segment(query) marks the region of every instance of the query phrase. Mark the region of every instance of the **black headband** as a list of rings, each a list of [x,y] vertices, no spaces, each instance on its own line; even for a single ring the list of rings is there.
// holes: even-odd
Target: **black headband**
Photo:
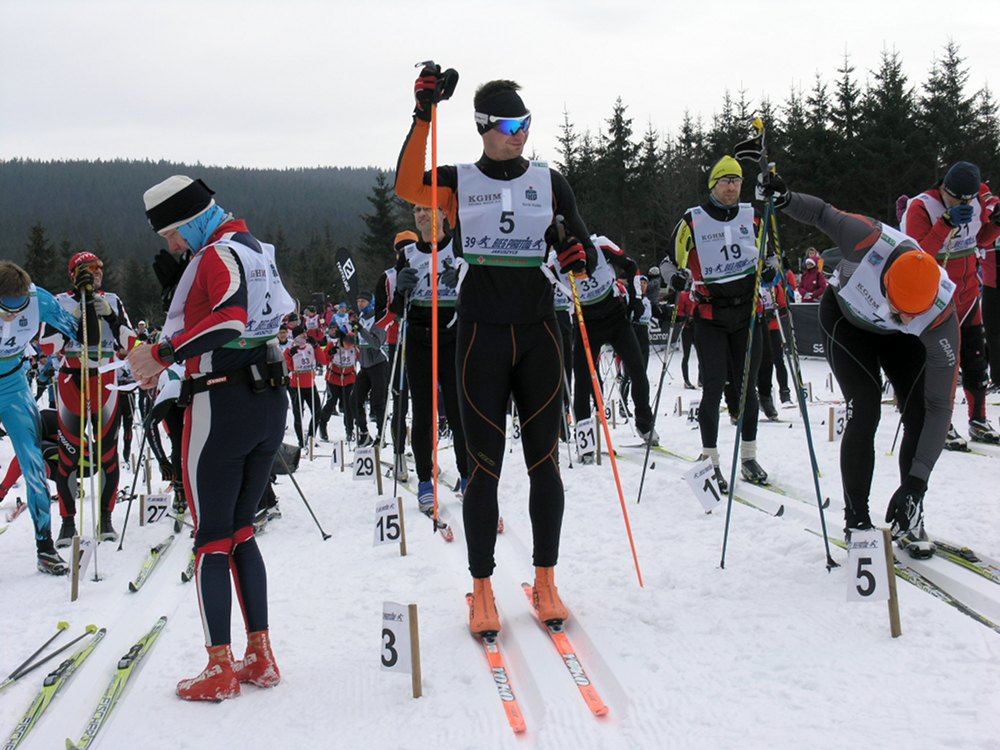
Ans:
[[[511,89],[502,89],[485,100],[477,107],[477,111],[491,116],[517,118],[529,113],[518,93]]]
[[[154,231],[158,232],[165,227],[190,219],[203,211],[210,204],[214,192],[200,179],[196,179],[192,183],[155,206],[146,211],[147,218]]]

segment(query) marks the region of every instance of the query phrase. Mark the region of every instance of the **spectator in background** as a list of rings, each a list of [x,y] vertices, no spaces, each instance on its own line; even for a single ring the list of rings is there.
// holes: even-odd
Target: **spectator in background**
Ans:
[[[822,260],[817,261],[814,257],[806,257],[804,264],[804,269],[799,282],[799,291],[802,302],[811,303],[818,303],[826,289],[828,284],[825,276],[821,271],[818,265]]]

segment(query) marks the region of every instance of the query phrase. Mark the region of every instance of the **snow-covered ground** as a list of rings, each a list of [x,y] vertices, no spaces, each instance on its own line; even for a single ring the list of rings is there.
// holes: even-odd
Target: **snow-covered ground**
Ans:
[[[567,629],[610,714],[592,717],[559,656],[534,618],[519,585],[533,576],[526,475],[519,447],[509,454],[500,487],[506,531],[498,540],[494,585],[504,625],[501,641],[528,728],[520,737],[510,731],[481,647],[467,632],[464,594],[469,588],[459,501],[443,487],[440,496],[455,523],[456,541],[447,545],[416,511],[415,497],[405,491],[408,556],[389,546],[372,547],[376,489],[330,467],[329,457],[303,462],[295,476],[331,539],[324,542],[287,476],[276,487],[284,514],[258,539],[268,565],[272,638],[284,679],[275,690],[245,689],[241,698],[218,705],[185,703],[173,696],[176,682],[203,669],[205,656],[194,588],[179,579],[189,555],[186,537],[174,544],[144,589],[134,595],[126,590],[147,549],[170,533],[167,524],[139,527],[133,512],[122,553],[101,544],[97,560],[102,581],[83,583],[80,600],[70,604],[68,581],[37,574],[27,513],[1,537],[0,678],[66,620],[72,624],[57,646],[92,623],[109,628],[107,637],[49,710],[23,747],[53,749],[79,737],[121,654],[163,614],[170,620],[98,742],[104,748],[184,749],[189,748],[605,748],[1000,747],[1000,635],[902,580],[898,584],[903,636],[890,638],[886,604],[848,603],[845,568],[827,572],[823,541],[803,529],[819,525],[802,419],[794,410],[781,410],[782,422],[759,425],[759,461],[788,496],[745,492],[773,512],[778,501],[787,509],[779,519],[737,503],[733,508],[726,567],[719,569],[725,512],[706,514],[681,477],[689,463],[654,452],[640,504],[636,505],[643,451],[622,447],[618,464],[645,586],[638,585],[610,462],[568,469],[561,453],[567,501],[557,582],[574,615]],[[926,503],[928,529],[935,534],[1000,558],[999,450],[992,455],[944,453],[934,473]],[[424,697],[413,700],[408,676],[381,671],[381,614],[383,600],[418,604]],[[839,535],[842,524],[837,443],[827,441],[828,402],[840,396],[827,388],[826,362],[808,359],[803,368],[816,400],[809,406],[830,530]],[[685,409],[698,392],[682,390],[677,356],[665,385],[657,425],[663,446],[684,455],[697,456],[700,441],[694,424],[672,413],[679,396]],[[898,419],[885,405],[877,443],[872,516],[878,518],[897,484],[896,460],[888,455]],[[955,579],[984,615],[1000,622],[1000,586],[937,559],[934,566]],[[40,686],[44,668],[5,691],[0,701],[0,741],[4,740]],[[720,449],[728,469],[734,432],[723,414]],[[613,438],[622,446],[638,443],[629,425],[618,425]],[[234,610],[234,651],[243,652],[242,622]],[[648,369],[654,392],[662,364],[654,353]],[[13,452],[8,438],[0,442],[0,462],[5,466]],[[965,405],[957,403],[955,424],[964,431]],[[442,469],[453,480],[453,459],[444,451]],[[342,424],[333,418],[330,437],[343,437]],[[115,526],[121,531],[126,509],[115,510]],[[23,489],[9,494],[4,510]]]

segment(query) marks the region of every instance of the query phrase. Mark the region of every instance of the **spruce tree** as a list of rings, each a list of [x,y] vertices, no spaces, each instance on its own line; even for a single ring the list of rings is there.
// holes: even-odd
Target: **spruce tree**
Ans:
[[[957,45],[950,40],[945,48],[943,57],[934,61],[929,77],[924,86],[924,93],[920,100],[918,124],[928,139],[933,157],[931,168],[934,182],[940,178],[952,162],[970,159],[968,152],[976,117],[974,97],[966,95],[965,88],[970,73],[963,66],[964,61],[959,55]]]
[[[63,289],[65,276],[59,272],[55,250],[47,239],[45,229],[41,221],[37,221],[31,228],[26,250],[23,267],[36,285],[55,292]]]
[[[385,172],[380,171],[377,175],[370,194],[367,199],[372,208],[372,213],[361,215],[366,227],[361,239],[359,248],[354,258],[359,270],[359,278],[363,289],[370,289],[382,271],[395,263],[394,240],[397,233],[411,222],[405,219],[405,210],[403,202],[395,196],[393,186]]]

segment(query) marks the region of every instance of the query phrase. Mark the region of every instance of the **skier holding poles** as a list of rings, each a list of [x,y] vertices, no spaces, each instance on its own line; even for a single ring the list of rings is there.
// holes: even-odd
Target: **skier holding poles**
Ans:
[[[844,257],[820,302],[819,320],[826,357],[850,408],[842,441],[840,460],[845,506],[845,531],[873,528],[869,512],[869,498],[874,468],[874,438],[880,415],[883,369],[892,384],[902,413],[903,436],[899,453],[900,485],[889,500],[885,520],[891,522],[893,536],[913,557],[929,557],[935,550],[924,529],[923,502],[932,469],[943,448],[952,414],[959,350],[959,324],[953,297],[955,285],[935,260],[910,237],[871,218],[843,212],[815,197],[788,191],[780,175],[772,171],[761,176],[761,194],[771,198],[783,214],[823,231],[841,250]]]
[[[111,515],[117,498],[120,468],[118,451],[119,391],[105,388],[117,382],[117,371],[98,373],[99,367],[110,362],[119,348],[130,349],[136,339],[118,295],[101,290],[104,274],[102,261],[92,252],[79,252],[70,259],[68,271],[74,290],[56,295],[57,302],[70,314],[78,315],[82,295],[86,296],[88,305],[92,303],[100,322],[97,335],[89,339],[89,351],[83,357],[82,345],[66,340],[61,332],[45,330],[40,340],[43,350],[50,355],[62,350],[65,356],[57,381],[58,405],[60,424],[60,468],[56,480],[62,524],[56,543],[57,547],[68,547],[77,532],[75,521],[78,509],[69,485],[69,477],[76,469],[77,457],[66,446],[80,447],[88,418],[93,432],[93,445],[98,452],[101,470],[98,475],[100,489],[99,540],[116,542],[118,535],[111,524]],[[85,360],[87,364],[87,388],[83,381],[82,371]],[[83,390],[87,391],[86,411],[81,407]]]
[[[505,451],[505,413],[512,395],[522,419],[522,443],[530,480],[529,504],[533,528],[535,605],[542,620],[564,620],[569,616],[554,583],[565,497],[557,463],[562,403],[562,356],[554,314],[551,281],[540,271],[546,255],[545,231],[557,213],[567,217],[568,235],[558,248],[562,268],[592,272],[597,257],[566,179],[543,164],[522,158],[532,118],[512,80],[495,80],[481,85],[474,96],[475,122],[483,141],[483,154],[475,164],[434,167],[431,172],[424,172],[426,145],[436,104],[452,94],[458,75],[430,63],[423,68],[415,84],[416,107],[412,126],[403,146],[396,174],[396,193],[410,203],[442,207],[463,244],[454,251],[465,259],[458,301],[457,361],[461,411],[471,468],[463,509],[473,593],[469,627],[475,634],[501,629],[491,585],[499,511],[496,491]]]
[[[640,283],[637,264],[612,241],[603,236],[592,236],[591,240],[598,249],[597,260],[594,270],[578,282],[581,307],[588,333],[592,356],[599,357],[602,345],[609,344],[620,358],[632,384],[635,407],[636,427],[642,439],[658,446],[658,438],[653,427],[654,420],[649,401],[649,383],[642,352],[630,319],[630,305],[638,300]],[[577,423],[590,417],[592,395],[586,355],[583,349],[582,332],[578,324],[573,340],[574,354],[574,389],[573,411]],[[632,294],[622,295],[616,281],[616,271],[623,273]],[[570,288],[568,272],[560,268],[559,277],[564,287]]]
[[[661,272],[679,295],[686,291],[691,281],[691,292],[697,303],[694,315],[694,339],[703,389],[698,418],[702,442],[702,455],[711,459],[721,492],[727,492],[729,487],[721,472],[718,447],[719,409],[730,369],[735,378],[745,373],[749,383],[755,383],[761,359],[761,332],[752,323],[756,310],[755,288],[758,253],[756,245],[757,230],[754,210],[750,204],[740,202],[743,175],[742,166],[731,156],[725,155],[712,167],[708,178],[709,198],[702,204],[687,210],[675,231],[672,251],[661,264]],[[755,388],[749,386],[741,412],[741,432],[741,473],[744,479],[755,484],[767,484],[767,474],[757,461],[758,402]],[[769,263],[763,268],[762,281],[771,282],[778,271]]]
[[[433,208],[413,206],[414,220],[421,237],[419,241],[412,241],[401,247],[396,266],[396,281],[398,294],[394,297],[391,310],[399,316],[407,315],[405,371],[413,409],[412,431],[411,436],[418,480],[418,503],[422,513],[433,512],[434,498],[432,471],[432,449],[433,433],[437,428],[437,417],[432,410],[432,389],[439,385],[432,382],[431,365],[431,325],[430,250]],[[455,307],[458,295],[456,257],[452,247],[454,238],[450,232],[442,231],[438,244],[438,301],[439,307],[438,330],[438,372],[447,420],[452,431],[456,465],[460,478],[460,489],[464,491],[469,477],[466,446],[460,413],[457,377]],[[438,227],[444,227],[444,213],[438,209]]]

